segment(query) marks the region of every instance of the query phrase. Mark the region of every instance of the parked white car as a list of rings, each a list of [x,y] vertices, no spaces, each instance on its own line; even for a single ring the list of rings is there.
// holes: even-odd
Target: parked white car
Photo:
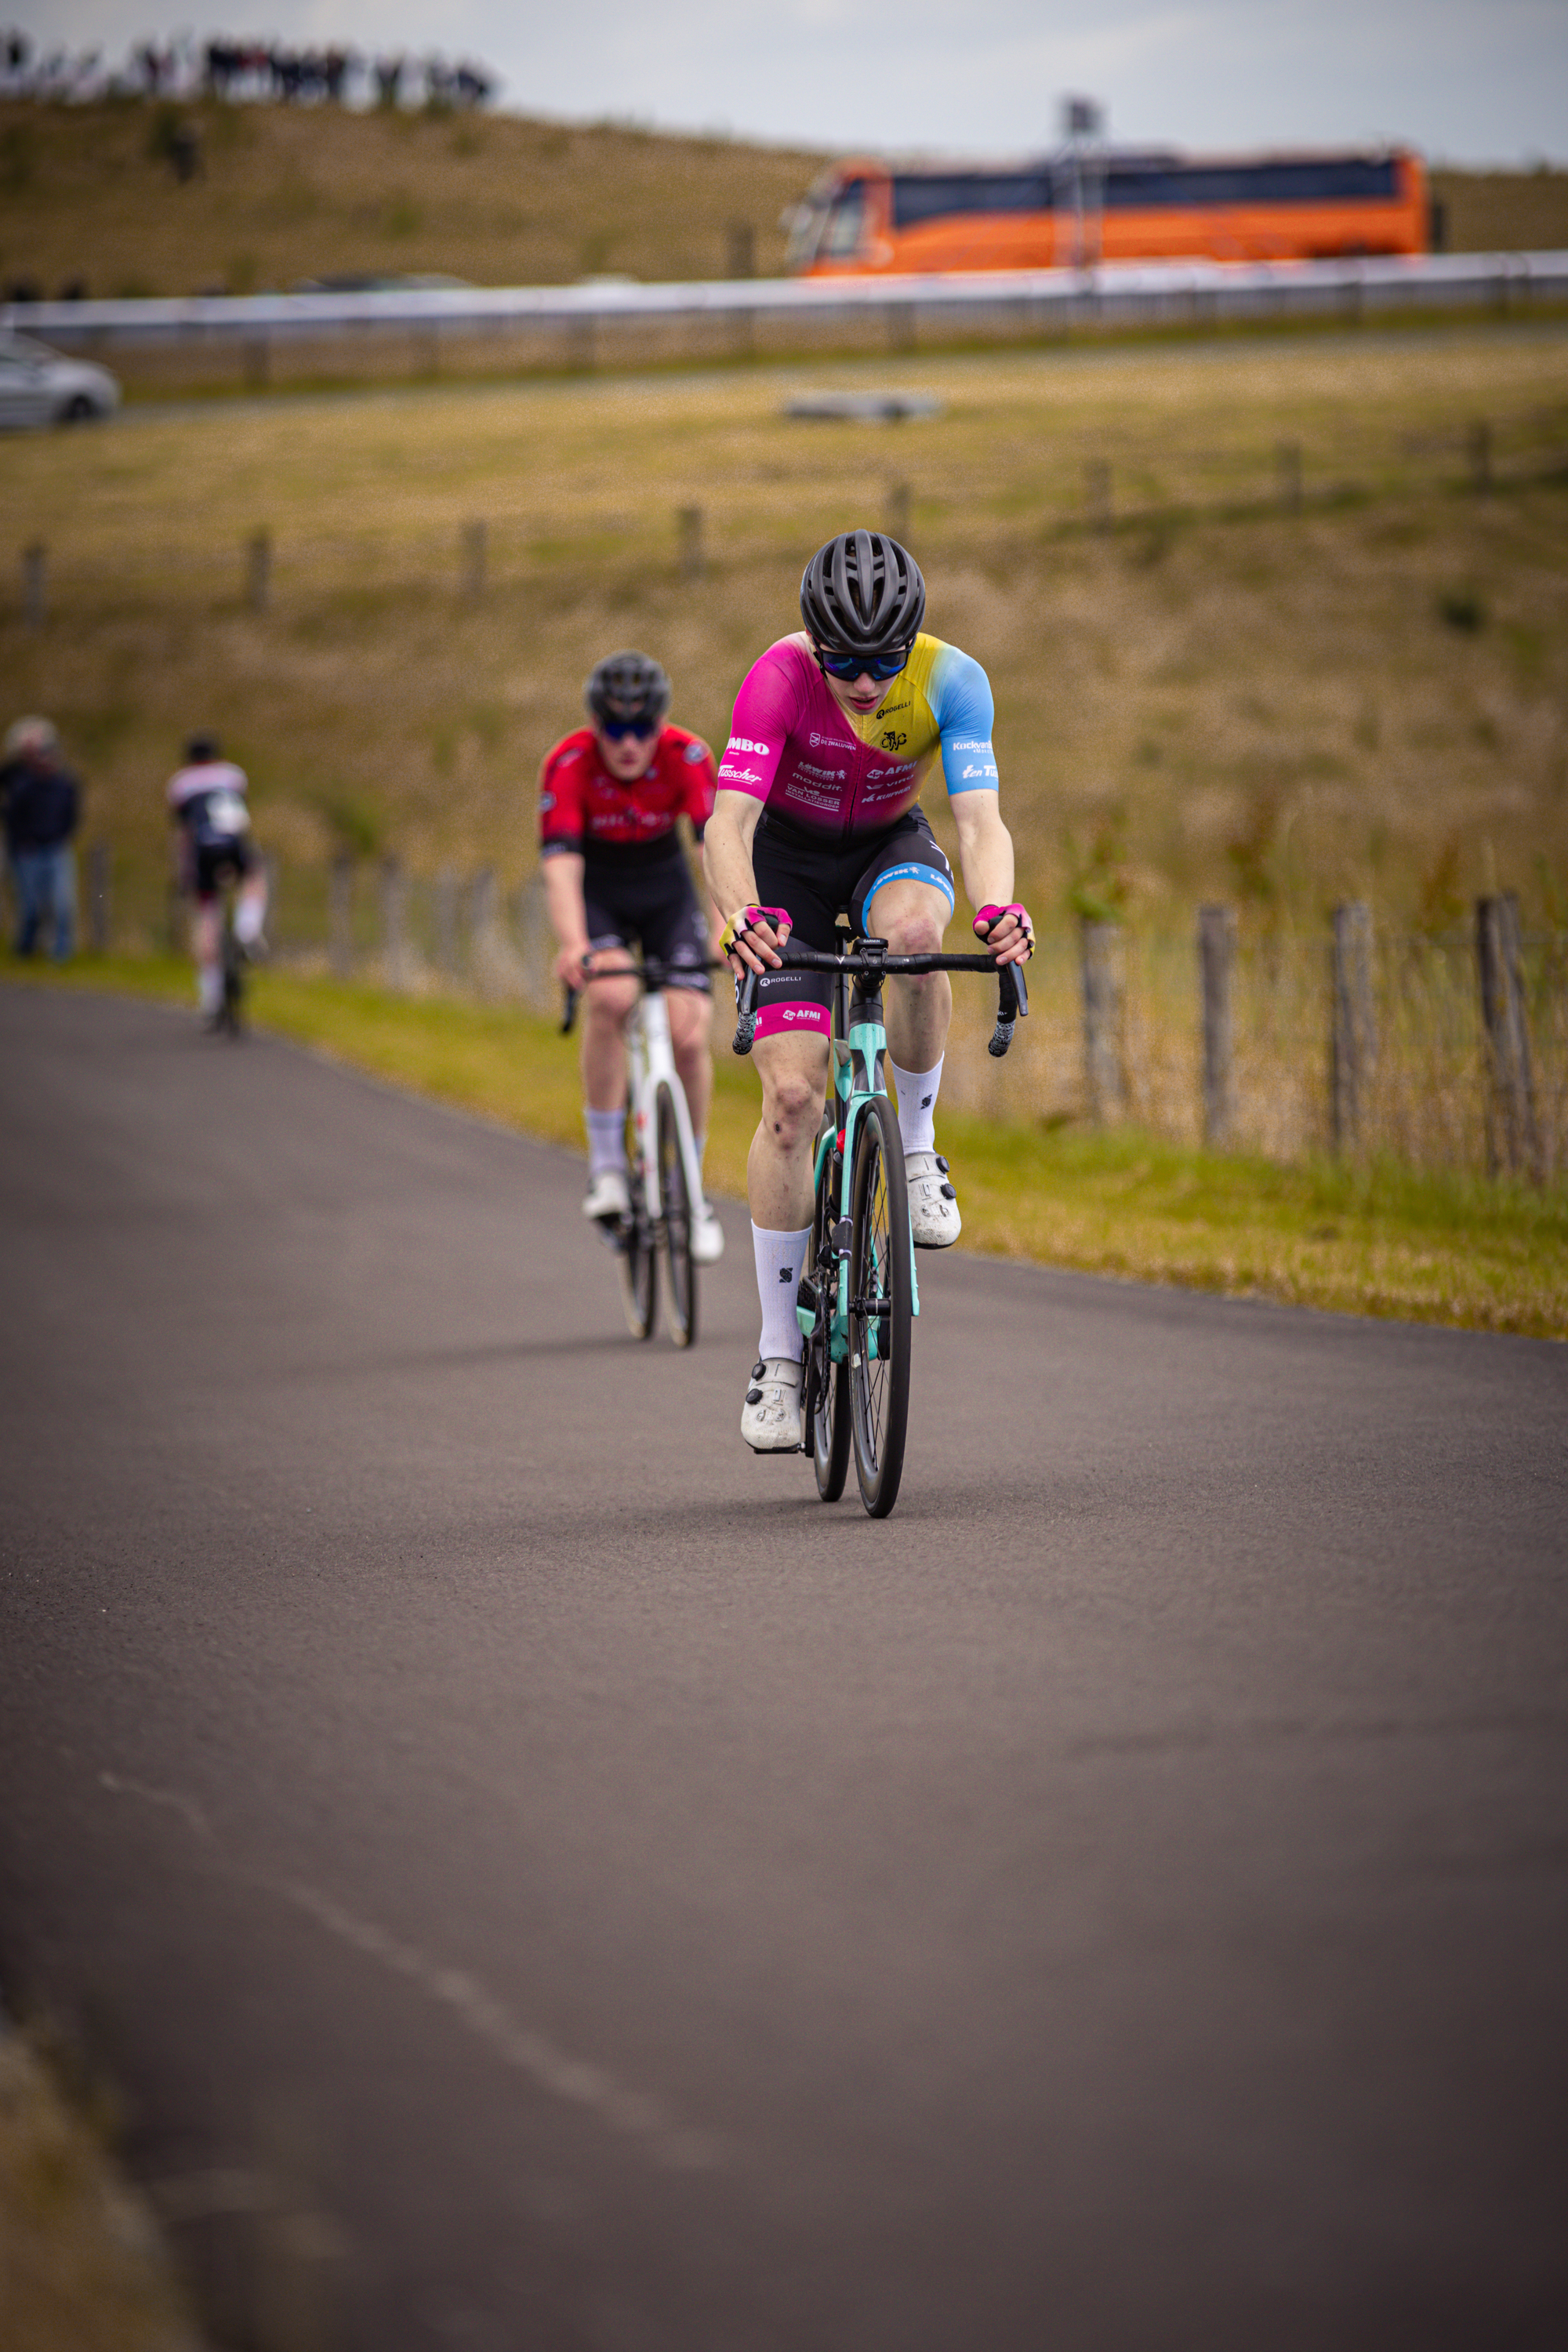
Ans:
[[[82,422],[112,415],[121,402],[119,383],[109,371],[93,363],[72,359],[27,336],[0,330],[0,427],[22,428]]]

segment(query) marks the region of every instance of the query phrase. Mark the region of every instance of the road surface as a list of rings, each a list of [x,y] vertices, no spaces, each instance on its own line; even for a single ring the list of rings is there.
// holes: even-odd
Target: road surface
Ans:
[[[753,1460],[735,1433],[756,1321],[743,1212],[704,1291],[705,1335],[691,1356],[625,1339],[608,1258],[578,1215],[581,1163],[262,1040],[226,1046],[166,1008],[0,989],[0,1978],[60,2021],[122,2103],[129,2150],[221,2342],[365,2352],[776,2352],[1562,2344],[1568,2322],[1568,1349],[1337,1318],[966,1259],[924,1261],[909,1468],[892,1520],[818,1506],[806,1465]]]

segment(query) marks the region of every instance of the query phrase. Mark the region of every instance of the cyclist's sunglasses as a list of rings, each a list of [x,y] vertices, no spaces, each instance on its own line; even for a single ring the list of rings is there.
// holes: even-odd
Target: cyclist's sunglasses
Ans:
[[[608,717],[600,722],[602,733],[612,741],[618,741],[629,735],[646,740],[658,731],[658,721],[647,717],[629,719]]]
[[[816,648],[816,657],[821,669],[830,677],[847,682],[865,673],[877,682],[887,682],[907,667],[910,647],[907,646],[884,656],[872,657],[853,654],[835,654],[820,647]]]

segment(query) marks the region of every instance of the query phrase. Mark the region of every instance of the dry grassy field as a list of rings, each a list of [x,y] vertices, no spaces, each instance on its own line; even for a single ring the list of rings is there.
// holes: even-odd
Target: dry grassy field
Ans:
[[[415,874],[491,865],[511,888],[531,869],[531,779],[542,750],[577,719],[582,677],[602,651],[637,642],[669,665],[681,721],[721,740],[737,683],[756,650],[792,625],[801,560],[826,533],[908,497],[909,536],[929,573],[932,625],[982,659],[994,682],[1004,790],[1026,887],[1049,924],[1032,1082],[1019,1101],[1048,1117],[1076,1102],[1071,907],[1107,903],[1127,920],[1142,995],[1129,1043],[1133,1108],[1167,1130],[1195,1118],[1190,929],[1201,898],[1239,905],[1245,952],[1242,1051],[1275,1073],[1247,1139],[1284,1153],[1321,1139],[1321,940],[1333,901],[1364,897],[1387,939],[1458,937],[1475,892],[1516,887],[1530,926],[1563,929],[1568,895],[1568,334],[1499,330],[919,362],[911,380],[942,395],[939,418],[892,428],[789,422],[781,411],[800,371],[395,393],[140,414],[108,431],[0,446],[0,505],[9,545],[48,543],[51,614],[40,633],[5,619],[8,703],[56,714],[121,861],[122,912],[162,864],[160,788],[188,728],[215,724],[253,775],[261,835],[296,872],[340,847],[397,855]],[[261,525],[274,536],[271,609],[247,607],[241,545]],[[703,509],[705,572],[682,576],[675,513]],[[477,518],[488,533],[484,591],[464,592],[459,535]],[[1301,510],[1280,500],[1276,451],[1300,446]],[[1470,435],[1488,422],[1491,488],[1475,487]],[[1085,495],[1096,467],[1109,467],[1110,515]],[[888,380],[860,365],[835,373],[844,384]]]

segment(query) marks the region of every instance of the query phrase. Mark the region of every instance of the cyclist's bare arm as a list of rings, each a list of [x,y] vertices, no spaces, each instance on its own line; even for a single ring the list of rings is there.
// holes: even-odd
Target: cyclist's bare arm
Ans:
[[[756,904],[757,887],[752,863],[752,843],[764,803],[751,794],[720,788],[703,838],[704,867],[710,896],[726,923],[741,910]],[[787,935],[787,928],[764,920],[750,928],[745,938],[737,942],[729,958],[733,967],[759,971],[780,961],[776,950]]]
[[[549,919],[561,948],[554,965],[555,976],[567,987],[580,989],[584,985],[584,958],[589,952],[584,886],[584,858],[579,854],[563,851],[546,857],[542,865]]]
[[[987,789],[952,794],[949,803],[958,835],[960,860],[966,892],[975,910],[991,906],[1009,910],[1015,886],[1015,860],[1011,835],[1000,816],[998,794]],[[1033,941],[1017,915],[1008,910],[992,925],[985,944],[995,952],[999,964],[1026,959]]]

